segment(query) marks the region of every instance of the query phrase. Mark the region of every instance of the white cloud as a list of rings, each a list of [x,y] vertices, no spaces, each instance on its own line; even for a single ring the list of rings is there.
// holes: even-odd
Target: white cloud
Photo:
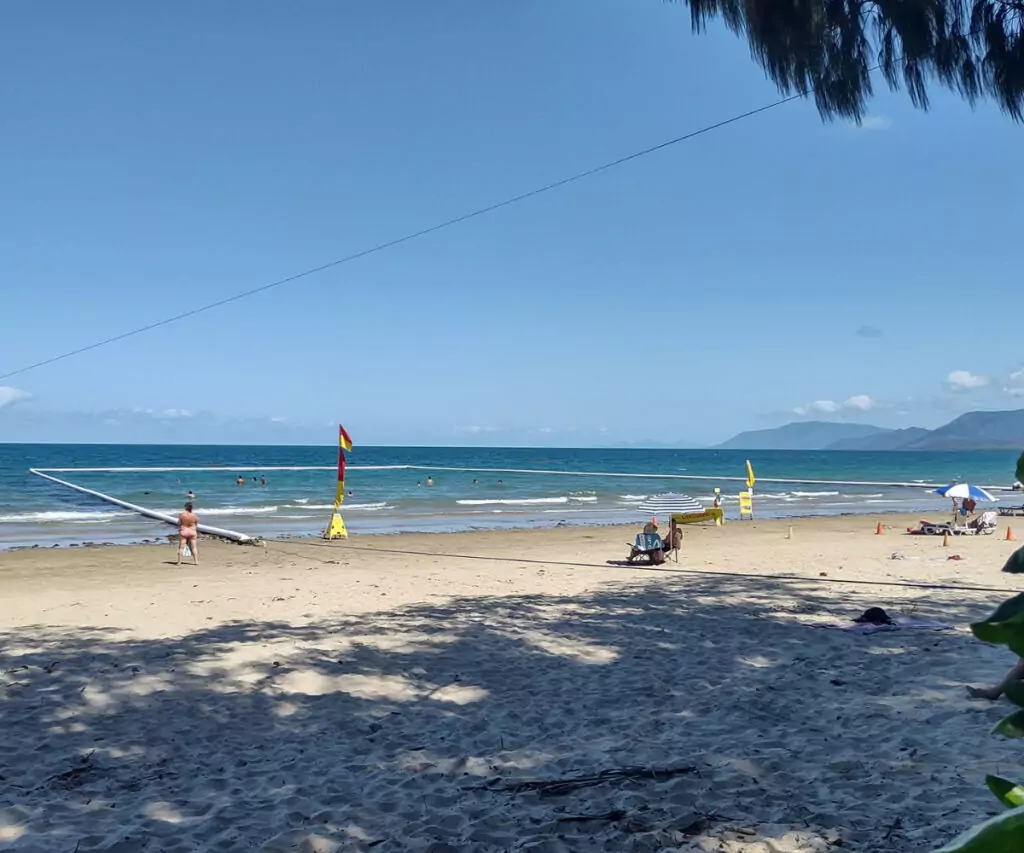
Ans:
[[[31,394],[21,389],[9,386],[0,386],[0,409],[31,399]]]
[[[454,428],[456,433],[464,433],[474,435],[498,431],[496,427],[476,425],[468,425],[466,426],[457,426]]]
[[[966,370],[955,370],[948,374],[947,379],[948,388],[955,392],[977,389],[985,387],[990,383],[989,377],[973,374]]]
[[[188,410],[176,408],[170,408],[159,410],[151,408],[135,406],[131,411],[131,414],[142,415],[158,419],[167,419],[190,418],[194,415]]]
[[[858,128],[865,131],[884,131],[889,129],[893,126],[893,121],[890,117],[883,115],[871,115],[863,117]]]
[[[289,419],[285,416],[274,416],[269,419],[271,423],[280,424],[285,424],[289,423]]]
[[[1024,397],[1024,368],[1019,368],[1010,372],[1007,378],[1007,383],[1003,388],[1004,393],[1012,397],[1017,398]]]
[[[817,400],[805,406],[801,406],[794,409],[794,412],[799,415],[805,415],[815,413],[829,414],[838,412],[840,409],[840,404],[831,400]]]
[[[834,414],[846,411],[868,411],[879,407],[879,404],[867,395],[854,395],[842,402],[827,399],[815,401],[807,405],[796,407],[793,411],[796,415],[804,416],[814,414]]]
[[[869,395],[855,395],[846,400],[843,404],[844,409],[863,411],[868,411],[877,408],[877,404]]]

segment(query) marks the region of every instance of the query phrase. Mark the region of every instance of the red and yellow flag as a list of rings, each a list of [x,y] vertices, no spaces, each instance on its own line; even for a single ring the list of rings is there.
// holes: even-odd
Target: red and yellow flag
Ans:
[[[336,510],[342,504],[345,494],[345,478],[346,462],[345,451],[352,451],[352,442],[350,437],[344,427],[339,425],[339,441],[337,481],[335,507]]]

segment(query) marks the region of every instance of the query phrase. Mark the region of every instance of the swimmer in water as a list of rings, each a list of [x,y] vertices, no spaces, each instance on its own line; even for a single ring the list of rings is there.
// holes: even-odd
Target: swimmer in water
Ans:
[[[432,476],[428,476],[426,483],[428,487],[433,487],[434,483]]]
[[[239,475],[236,482],[237,486],[241,487],[245,485],[245,481],[243,477]]]

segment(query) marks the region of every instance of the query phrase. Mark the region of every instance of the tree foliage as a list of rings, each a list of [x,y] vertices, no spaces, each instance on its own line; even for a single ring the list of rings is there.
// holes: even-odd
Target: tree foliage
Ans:
[[[1008,810],[994,818],[969,830],[935,853],[1019,853],[1024,850],[1024,785],[995,775],[986,776],[987,787]],[[986,619],[971,626],[973,632],[977,638],[986,642],[1004,644],[1020,655],[1024,655],[1024,594],[1020,594],[1004,602]],[[992,732],[1014,739],[1024,738],[1024,710],[1017,710],[1000,721]],[[1011,554],[1002,571],[1015,574],[1024,573],[1024,547]],[[1006,697],[1019,708],[1024,709],[1024,683],[1015,682],[1006,689]]]
[[[720,17],[731,30],[747,37],[752,55],[784,94],[813,95],[822,116],[862,119],[873,91],[872,72],[877,69],[892,90],[905,86],[914,105],[926,109],[930,103],[926,83],[935,80],[973,103],[988,96],[1016,121],[1024,121],[1024,0],[688,0],[694,29],[700,31]]]
[[[1024,452],[1022,452],[1017,462],[1015,472],[1015,479],[1019,482],[1024,483]]]

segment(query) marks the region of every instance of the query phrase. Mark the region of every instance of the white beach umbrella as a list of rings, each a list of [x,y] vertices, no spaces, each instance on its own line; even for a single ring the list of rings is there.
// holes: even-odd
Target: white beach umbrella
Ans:
[[[638,506],[638,511],[644,514],[656,516],[660,514],[666,515],[679,514],[699,514],[705,511],[704,505],[688,495],[677,493],[669,493],[667,494],[648,497]]]

